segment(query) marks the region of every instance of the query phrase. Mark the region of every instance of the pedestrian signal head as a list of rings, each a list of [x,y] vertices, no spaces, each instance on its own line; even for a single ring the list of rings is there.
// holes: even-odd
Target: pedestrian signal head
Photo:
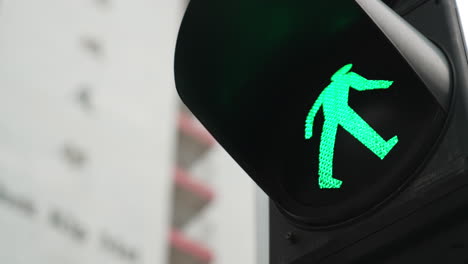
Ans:
[[[355,1],[269,1],[265,3],[255,0],[192,0],[183,19],[176,48],[175,65],[176,87],[183,101],[223,147],[246,172],[285,213],[301,223],[318,226],[337,224],[359,216],[380,204],[403,187],[423,164],[441,133],[447,114],[408,62]],[[327,181],[335,177],[343,183],[323,186],[340,188],[320,188],[320,176]],[[311,108],[314,116],[307,117]],[[380,92],[374,89],[388,89]]]

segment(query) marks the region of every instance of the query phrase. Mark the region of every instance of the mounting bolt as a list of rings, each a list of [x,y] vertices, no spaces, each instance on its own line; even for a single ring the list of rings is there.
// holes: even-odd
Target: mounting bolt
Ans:
[[[290,231],[286,233],[285,238],[289,243],[293,244],[297,242],[296,236],[294,232]]]

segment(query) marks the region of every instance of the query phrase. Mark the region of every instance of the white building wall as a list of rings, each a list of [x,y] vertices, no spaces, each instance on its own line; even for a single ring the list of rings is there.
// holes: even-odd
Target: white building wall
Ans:
[[[0,263],[21,264],[168,263],[171,201],[178,109],[173,77],[173,57],[178,28],[186,4],[185,0],[82,0],[0,0]],[[213,264],[256,263],[255,200],[255,188],[252,182],[221,147],[216,146],[192,169],[192,175],[204,182],[215,191],[215,199],[184,230],[188,236],[208,247],[214,255]]]
[[[222,148],[217,148],[211,153],[217,165],[215,169],[217,191],[220,193],[219,197],[214,206],[218,208],[214,216],[215,222],[219,224],[219,229],[213,240],[215,251],[218,255],[216,264],[236,264],[241,263],[252,264],[256,263],[256,257],[255,204],[255,189],[256,187],[248,176]]]
[[[176,108],[172,66],[176,35],[182,12],[181,1],[127,0],[41,0],[5,0],[0,2],[0,253],[0,263],[12,264],[161,263],[166,263],[170,180],[172,166]]]
[[[201,212],[199,216],[195,219],[187,226],[185,231],[190,237],[207,245],[215,253],[213,264],[252,264],[257,263],[256,259],[257,255],[256,210],[256,186],[248,176],[227,153],[222,147],[216,145],[203,159],[199,161],[193,169],[193,176],[211,185],[216,193],[215,198],[210,205]]]

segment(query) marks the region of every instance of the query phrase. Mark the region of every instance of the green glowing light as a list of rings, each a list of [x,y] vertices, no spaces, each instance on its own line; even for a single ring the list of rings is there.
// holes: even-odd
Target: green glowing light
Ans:
[[[353,64],[347,64],[337,71],[331,78],[332,82],[323,90],[313,105],[307,116],[305,123],[305,139],[310,139],[313,134],[313,121],[320,107],[323,107],[324,120],[319,151],[319,168],[318,172],[319,176],[318,182],[320,188],[340,188],[343,181],[333,178],[333,165],[334,147],[338,125],[340,125],[347,131],[382,160],[387,155],[398,142],[398,137],[394,136],[390,140],[386,141],[365,121],[348,105],[349,87],[353,88],[359,91],[378,89],[387,89],[392,85],[393,81],[379,80],[368,80],[361,76],[353,72],[349,72]]]

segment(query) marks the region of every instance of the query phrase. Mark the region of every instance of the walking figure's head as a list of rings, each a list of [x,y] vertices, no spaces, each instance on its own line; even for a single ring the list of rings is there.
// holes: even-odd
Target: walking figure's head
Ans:
[[[347,64],[341,68],[336,72],[332,75],[331,80],[333,81],[337,81],[339,80],[348,73],[351,69],[353,65],[351,64]]]

